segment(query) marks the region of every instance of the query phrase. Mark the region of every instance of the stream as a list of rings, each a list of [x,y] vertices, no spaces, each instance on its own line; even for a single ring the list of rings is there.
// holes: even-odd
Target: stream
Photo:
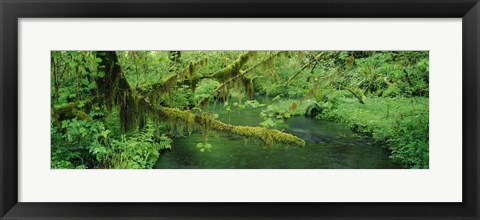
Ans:
[[[172,144],[172,150],[161,151],[161,156],[153,168],[160,169],[197,169],[201,168],[208,169],[400,169],[401,167],[389,158],[389,152],[383,148],[355,135],[347,126],[334,122],[299,116],[295,116],[286,120],[287,127],[285,131],[305,140],[307,145],[303,148],[292,146],[288,147],[280,146],[267,147],[261,141],[251,139],[247,141],[242,137],[229,137],[213,134],[209,136],[208,142],[212,145],[211,152],[200,152],[196,145],[204,142],[202,135],[198,133],[193,133],[188,136],[176,136]],[[230,118],[220,103],[209,105],[210,109],[215,109],[220,121],[234,125],[257,126],[264,120],[259,115],[263,107],[252,109],[244,109],[237,111],[237,107],[232,107]],[[261,103],[271,104],[270,100],[262,98]]]

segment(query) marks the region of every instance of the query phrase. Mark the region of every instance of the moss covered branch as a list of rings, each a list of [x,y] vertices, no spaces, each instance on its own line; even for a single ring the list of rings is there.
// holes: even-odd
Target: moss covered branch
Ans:
[[[202,128],[205,128],[205,124],[208,124],[208,128],[215,131],[225,133],[241,136],[248,138],[254,138],[262,140],[266,145],[271,146],[275,143],[298,146],[302,147],[305,146],[305,141],[293,135],[274,129],[269,129],[260,127],[240,126],[233,126],[214,119],[207,112],[201,115],[197,115],[189,111],[184,111],[173,108],[162,107],[154,109],[160,118],[160,119],[168,121],[182,122],[191,128],[195,126]]]
[[[255,56],[257,52],[253,51],[249,51],[244,53],[238,57],[235,61],[224,68],[221,69],[217,71],[208,77],[209,78],[214,78],[220,81],[221,82],[223,82],[235,76],[240,73],[241,68],[249,61],[249,59]]]
[[[154,104],[160,104],[162,94],[163,95],[168,95],[172,90],[172,88],[178,84],[182,84],[185,82],[189,81],[191,86],[194,87],[198,79],[195,75],[195,71],[197,71],[200,67],[204,67],[207,63],[207,58],[203,58],[195,62],[190,62],[187,67],[186,67],[179,72],[171,75],[165,78],[160,82],[144,86],[137,88],[139,94],[143,96],[148,97],[150,101],[157,102]]]

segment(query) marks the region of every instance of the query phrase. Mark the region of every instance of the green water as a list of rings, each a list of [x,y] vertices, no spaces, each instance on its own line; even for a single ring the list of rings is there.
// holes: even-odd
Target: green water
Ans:
[[[211,169],[331,169],[395,169],[400,167],[389,159],[389,153],[384,149],[356,136],[348,127],[338,123],[299,116],[285,120],[288,128],[284,131],[293,134],[305,140],[306,144],[305,148],[277,146],[267,147],[260,141],[250,140],[246,142],[243,137],[227,137],[219,135],[210,135],[208,141],[212,146],[211,152],[201,152],[196,147],[197,143],[203,143],[202,135],[197,133],[184,136],[180,135],[175,138],[172,144],[172,150],[163,151],[154,168],[161,169],[196,169],[200,168]],[[261,108],[236,111],[230,112],[230,120],[226,111],[222,110],[218,103],[216,106],[210,105],[211,109],[215,108],[221,121],[235,125],[242,125],[257,126],[263,120],[259,115]],[[265,104],[271,101],[264,100]]]

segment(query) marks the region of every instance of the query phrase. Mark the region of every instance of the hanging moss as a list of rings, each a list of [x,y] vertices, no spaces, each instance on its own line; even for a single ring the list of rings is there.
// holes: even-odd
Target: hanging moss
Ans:
[[[245,90],[245,92],[250,100],[253,99],[253,82],[251,78],[246,77],[242,77],[243,86]]]
[[[171,75],[165,78],[160,82],[148,85],[144,85],[140,88],[138,93],[142,96],[147,97],[150,102],[155,105],[162,105],[166,99],[172,102],[173,93],[172,95],[173,88],[179,84],[185,84],[188,80],[192,89],[198,79],[195,75],[195,72],[198,68],[203,67],[207,64],[208,59],[206,57],[195,62],[190,62],[188,66],[179,72]]]
[[[197,84],[201,78],[197,75],[195,75],[195,72],[200,68],[205,67],[208,63],[208,58],[206,57],[204,58],[199,60],[193,63],[189,63],[188,67],[185,69],[184,70],[184,71],[188,68],[188,80],[184,80],[186,79],[180,81],[179,84],[184,85],[188,82],[191,89],[194,90]]]
[[[305,57],[305,55],[303,51],[296,51],[298,64],[301,65],[302,62]]]
[[[295,102],[292,102],[289,108],[289,110],[290,114],[294,114],[296,112],[298,105],[297,107],[297,102],[293,101]]]
[[[203,137],[205,142],[208,142],[208,138],[211,127],[211,124],[213,120],[212,115],[212,113],[207,112],[203,112],[200,117],[200,124],[201,128],[202,136]]]
[[[262,67],[265,69],[263,70],[273,68],[275,63],[275,60],[279,55],[289,53],[286,51],[281,51],[274,53],[269,56],[265,59],[249,68],[244,71],[247,73],[253,72],[253,70],[255,70],[261,67]]]
[[[120,123],[122,130],[131,130],[135,128],[144,120],[144,116],[145,110],[140,109],[141,105],[138,105],[136,95],[135,90],[131,88],[125,78],[121,78],[118,83],[118,87],[119,89],[117,93],[116,101],[116,105],[119,106],[119,111]]]
[[[98,77],[95,79],[97,86],[97,99],[102,100],[106,106],[109,112],[111,111],[113,102],[118,91],[117,85],[120,78],[122,78],[120,66],[118,64],[118,60],[114,51],[101,51],[97,52],[96,56],[101,59],[98,69],[99,72],[103,72],[106,74],[102,77]]]
[[[355,59],[353,55],[353,53],[351,56],[347,57],[345,61],[345,65],[347,69],[351,69],[353,67]]]
[[[271,57],[268,58],[270,59],[267,59],[264,66],[268,69],[274,69],[275,67],[275,56],[271,56]]]
[[[97,97],[103,101],[109,111],[111,111],[113,106],[114,105],[118,106],[119,112],[119,118],[121,129],[126,131],[135,129],[146,120],[145,116],[148,111],[144,109],[146,105],[139,105],[138,101],[139,99],[135,89],[131,87],[126,79],[122,74],[120,66],[118,64],[118,60],[114,51],[109,51],[107,52],[98,52],[96,56],[102,59],[102,60],[99,66],[99,71],[105,71],[105,77],[99,77],[96,79],[97,85]]]
[[[223,100],[224,101],[228,102],[229,97],[230,95],[230,91],[229,86],[224,86],[223,88],[219,90],[218,95],[219,99]]]
[[[246,64],[250,58],[254,57],[256,53],[255,51],[250,51],[245,53],[244,53],[237,58],[233,63],[218,71],[213,74],[212,74],[211,78],[215,78],[221,82],[223,82],[239,74],[242,67],[242,66]]]

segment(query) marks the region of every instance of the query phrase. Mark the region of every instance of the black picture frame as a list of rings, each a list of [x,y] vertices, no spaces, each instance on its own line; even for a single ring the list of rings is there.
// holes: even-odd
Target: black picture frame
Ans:
[[[477,0],[242,0],[120,0],[116,1],[100,0],[0,0],[1,29],[0,50],[1,54],[0,95],[0,219],[7,219],[165,219],[189,219],[193,218],[206,219],[319,219],[479,219],[479,144],[478,140],[479,124],[479,98],[480,6]],[[438,18],[451,17],[462,18],[463,70],[462,79],[463,107],[463,202],[459,203],[26,203],[18,202],[18,84],[18,18],[79,18],[186,17],[212,17],[216,18],[235,17],[360,17],[383,18],[399,17],[418,18]]]

